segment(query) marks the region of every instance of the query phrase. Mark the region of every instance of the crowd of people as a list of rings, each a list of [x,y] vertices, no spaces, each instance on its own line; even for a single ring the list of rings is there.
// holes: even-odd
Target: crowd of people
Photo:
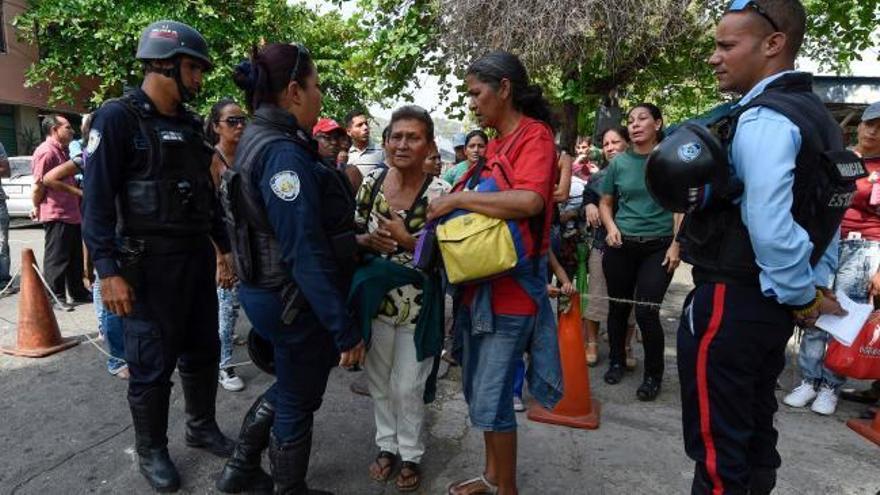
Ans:
[[[685,304],[677,340],[686,450],[695,463],[693,493],[771,493],[779,464],[772,418],[784,344],[796,324],[804,329],[799,357],[803,381],[783,403],[831,415],[844,379],[821,366],[829,335],[814,326],[818,314],[841,313],[830,286],[861,302],[880,293],[880,102],[863,114],[856,149],[871,175],[855,180],[853,205],[843,214],[837,263],[838,239],[810,229],[790,208],[793,176],[809,177],[801,144],[842,150],[842,141],[827,129],[759,150],[749,142],[798,130],[800,108],[827,127],[828,120],[807,95],[809,84],[792,67],[806,27],[798,0],[735,1],[720,21],[713,59],[722,89],[743,95],[738,131],[725,145],[742,199],[712,210],[707,188],[689,188],[682,208],[646,181],[649,156],[665,167],[666,125],[661,108],[646,102],[633,105],[623,123],[577,139],[573,157],[555,144],[555,119],[548,103],[516,55],[498,51],[478,57],[466,70],[467,95],[480,128],[454,137],[456,163],[442,163],[431,114],[414,104],[395,109],[378,145],[371,140],[369,114],[358,108],[339,121],[323,115],[320,75],[306,46],[268,42],[237,66],[233,78],[243,97],[218,101],[203,120],[186,109],[212,65],[205,39],[191,27],[172,21],[156,22],[143,31],[137,56],[145,68],[143,85],[83,119],[81,142],[63,115],[44,118],[45,141],[34,154],[34,218],[45,224],[45,278],[60,307],[94,300],[100,330],[109,349],[108,372],[127,380],[140,471],[156,491],[177,491],[181,478],[168,453],[166,435],[172,372],[178,368],[185,398],[187,444],[229,458],[216,485],[223,492],[325,493],[305,485],[314,422],[333,367],[363,368],[374,407],[376,457],[364,474],[377,482],[393,481],[401,493],[419,490],[425,454],[425,405],[434,399],[440,357],[460,365],[471,424],[484,433],[485,467],[448,485],[448,494],[517,493],[517,411],[524,411],[523,388],[541,405],[551,409],[564,394],[552,299],[582,290],[586,363],[593,367],[602,360],[601,328],[609,337],[604,382],[617,386],[638,364],[631,347],[635,338],[645,346],[642,379],[634,394],[639,401],[654,401],[661,393],[665,367],[665,339],[658,308],[683,257],[693,264],[696,288]],[[240,308],[247,315],[253,336],[268,343],[274,383],[256,399],[243,421],[237,442],[224,436],[214,418],[217,386],[236,392],[246,387],[232,360]],[[497,273],[454,284],[439,262],[454,219],[464,214],[514,239],[512,265]],[[0,225],[0,283],[8,279],[8,222]],[[696,160],[703,146],[692,144],[675,149],[681,163]],[[773,187],[749,172],[759,165],[778,169]],[[785,91],[803,99],[794,111],[773,98]],[[767,332],[727,337],[738,328],[751,325]],[[445,324],[447,295],[452,297],[452,325]],[[733,251],[717,260],[719,238]],[[262,452],[268,449],[271,475],[261,468]],[[748,307],[758,324],[735,311]],[[713,202],[729,188],[712,187]]]

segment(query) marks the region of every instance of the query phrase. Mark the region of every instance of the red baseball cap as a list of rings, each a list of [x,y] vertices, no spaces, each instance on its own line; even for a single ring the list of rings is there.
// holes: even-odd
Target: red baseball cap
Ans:
[[[334,120],[330,118],[320,118],[316,124],[313,128],[313,136],[319,133],[329,134],[337,131],[344,132],[344,129]]]

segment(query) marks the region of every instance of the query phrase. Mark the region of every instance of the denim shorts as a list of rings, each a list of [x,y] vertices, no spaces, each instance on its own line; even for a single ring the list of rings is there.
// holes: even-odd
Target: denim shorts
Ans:
[[[535,316],[494,315],[493,333],[472,334],[471,327],[470,309],[463,305],[459,310],[457,324],[461,328],[464,344],[462,366],[464,395],[468,403],[471,422],[474,427],[485,431],[502,432],[515,431],[517,426],[513,404],[514,382],[518,360],[522,358],[535,325]]]
[[[880,241],[859,240],[840,240],[838,267],[834,282],[835,289],[843,292],[855,302],[868,303],[868,286],[874,274],[876,274],[880,265]]]

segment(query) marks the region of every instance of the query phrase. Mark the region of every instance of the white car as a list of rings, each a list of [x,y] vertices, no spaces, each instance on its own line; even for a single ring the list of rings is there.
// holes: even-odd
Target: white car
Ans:
[[[2,178],[2,187],[7,197],[7,208],[11,218],[22,218],[29,219],[29,213],[32,206],[31,193],[33,181],[32,168],[32,156],[15,156],[8,158],[10,166],[11,177],[7,178]]]

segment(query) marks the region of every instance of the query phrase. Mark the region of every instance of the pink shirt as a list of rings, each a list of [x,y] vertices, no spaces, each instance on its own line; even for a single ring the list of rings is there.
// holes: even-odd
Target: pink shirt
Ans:
[[[71,224],[81,224],[81,215],[79,198],[75,195],[67,192],[45,188],[46,194],[39,206],[39,220],[43,222],[60,221]],[[48,137],[33,153],[33,176],[35,182],[41,182],[47,172],[70,159],[64,146],[54,138]],[[71,185],[75,185],[74,177],[70,176],[62,181]]]

